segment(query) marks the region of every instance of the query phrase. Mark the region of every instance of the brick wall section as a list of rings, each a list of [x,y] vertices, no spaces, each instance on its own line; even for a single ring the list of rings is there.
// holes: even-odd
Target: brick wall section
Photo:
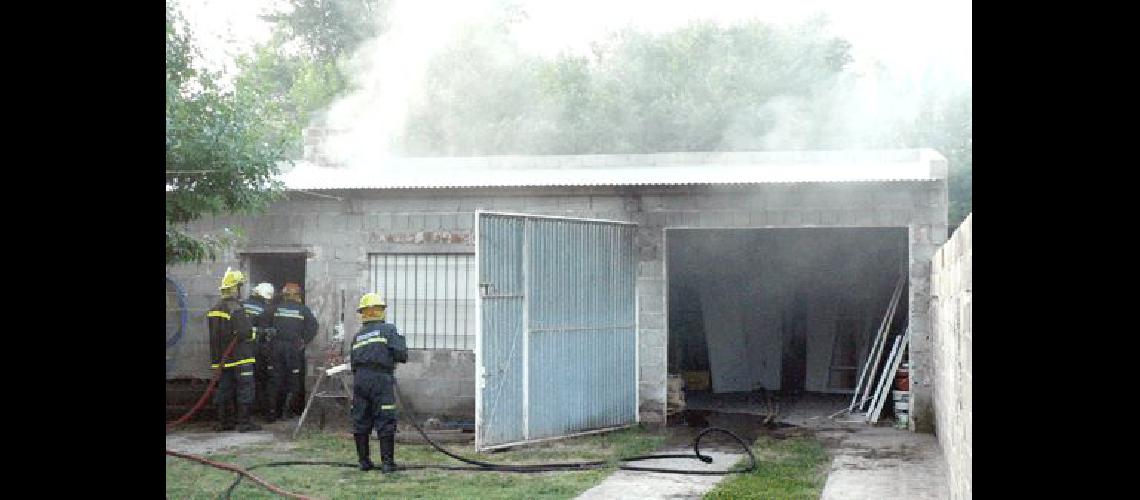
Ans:
[[[346,333],[353,333],[360,327],[352,306],[369,285],[367,254],[379,251],[424,249],[474,252],[474,213],[476,209],[633,221],[640,224],[635,242],[638,255],[639,406],[642,422],[664,422],[667,362],[665,228],[693,228],[860,227],[885,226],[909,228],[910,249],[910,323],[916,326],[911,347],[915,407],[911,416],[916,428],[930,433],[931,348],[927,312],[931,255],[945,240],[947,223],[945,179],[930,181],[739,185],[733,186],[582,187],[430,190],[353,190],[321,192],[339,200],[295,192],[261,216],[240,219],[208,218],[194,223],[190,230],[208,230],[231,221],[246,230],[248,240],[238,252],[305,251],[310,255],[306,263],[306,300],[320,321],[321,331],[308,351],[309,385],[339,313],[340,291],[344,290],[349,304],[345,316]],[[199,266],[174,266],[167,273],[184,284],[199,310],[192,317],[171,375],[209,377],[204,311],[216,298],[217,281],[227,265],[240,266],[240,255],[231,252],[221,263]],[[405,394],[417,401],[429,399],[436,388],[426,383]],[[474,368],[463,368],[474,385]]]
[[[930,313],[933,330],[933,359],[936,378],[933,394],[937,436],[947,463],[951,497],[955,499],[968,499],[972,497],[972,236],[972,214],[967,217],[947,243],[936,252],[932,260]]]

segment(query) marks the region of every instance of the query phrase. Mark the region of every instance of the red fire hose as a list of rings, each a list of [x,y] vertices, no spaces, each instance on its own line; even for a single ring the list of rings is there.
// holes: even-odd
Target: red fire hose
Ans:
[[[170,432],[173,428],[186,422],[202,407],[212,393],[219,379],[222,372],[222,367],[230,354],[236,345],[239,338],[235,338],[231,342],[222,355],[219,365],[213,378],[208,385],[205,392],[194,406],[184,415],[175,421],[168,423],[166,432]]]
[[[186,454],[167,449],[165,454],[177,457],[198,462],[221,469],[236,473],[249,478],[258,484],[266,488],[275,493],[292,498],[307,500],[313,500],[312,497],[308,497],[303,495],[292,493],[281,489],[251,474],[240,467],[230,464],[212,461],[198,456]]]
[[[182,453],[168,449],[165,454],[194,461],[239,474],[249,478],[258,484],[275,493],[292,498],[307,500],[313,500],[312,497],[295,494],[281,489],[251,474],[238,466],[213,461],[193,455]],[[189,420],[204,404],[213,392],[222,372],[222,367],[230,354],[235,347],[239,338],[234,338],[222,354],[220,363],[213,378],[207,387],[205,392],[194,406],[184,415],[175,421],[168,423],[167,432],[169,432],[175,427]]]

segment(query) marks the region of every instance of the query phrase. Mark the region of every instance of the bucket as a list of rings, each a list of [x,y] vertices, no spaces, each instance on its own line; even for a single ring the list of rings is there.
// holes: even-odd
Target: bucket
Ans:
[[[909,401],[909,391],[901,390],[892,390],[891,392],[892,396],[892,400],[896,402],[903,401]]]
[[[901,391],[909,391],[909,372],[908,363],[903,363],[897,371],[894,381],[894,388]]]
[[[903,401],[896,401],[894,404],[894,408],[896,413],[901,412],[908,412],[909,402]]]

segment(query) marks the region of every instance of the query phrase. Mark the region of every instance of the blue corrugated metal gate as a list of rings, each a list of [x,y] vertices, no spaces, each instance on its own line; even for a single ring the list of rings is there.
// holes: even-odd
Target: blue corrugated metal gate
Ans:
[[[632,223],[538,216],[478,212],[477,257],[480,293],[476,356],[476,445],[479,450],[529,441],[559,437],[631,424],[637,422],[636,295],[636,260],[633,243],[636,226]]]

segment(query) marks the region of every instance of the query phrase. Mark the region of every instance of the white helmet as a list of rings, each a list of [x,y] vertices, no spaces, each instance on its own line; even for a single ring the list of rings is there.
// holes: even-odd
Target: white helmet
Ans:
[[[253,292],[267,300],[272,300],[274,292],[274,287],[269,283],[263,282],[254,287]]]

